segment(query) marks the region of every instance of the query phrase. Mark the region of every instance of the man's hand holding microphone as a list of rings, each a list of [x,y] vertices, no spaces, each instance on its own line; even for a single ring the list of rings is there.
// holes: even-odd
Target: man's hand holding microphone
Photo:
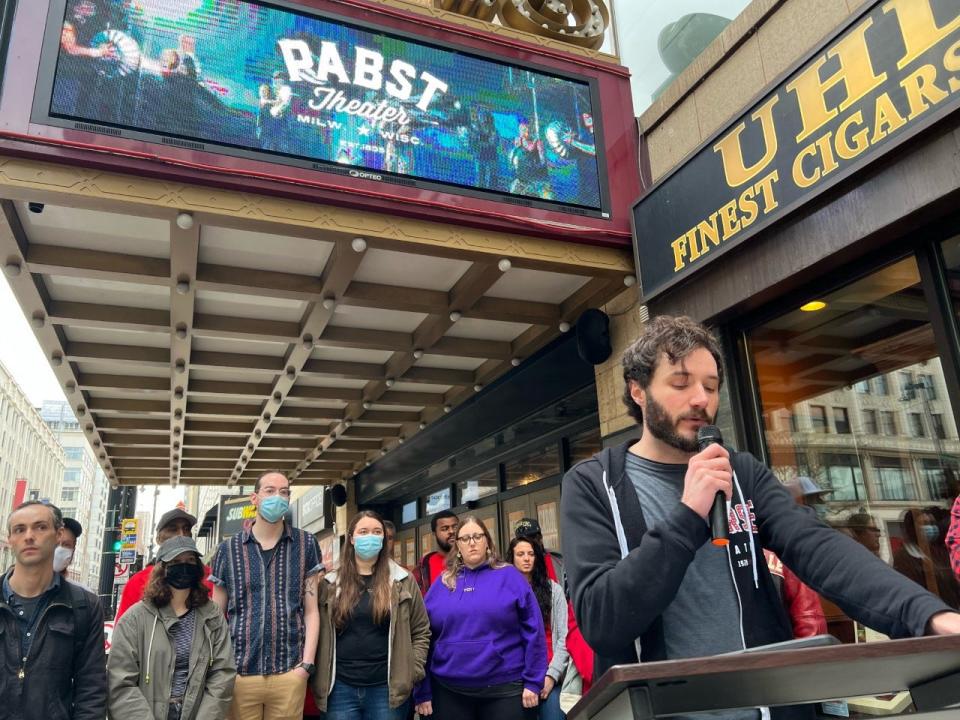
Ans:
[[[721,434],[715,426],[707,425],[699,428],[698,434],[699,452],[690,459],[685,477],[681,502],[709,522],[711,526],[713,544],[724,547],[728,542],[728,525],[726,507],[726,500],[732,496],[732,482],[733,472],[728,451],[723,447]]]

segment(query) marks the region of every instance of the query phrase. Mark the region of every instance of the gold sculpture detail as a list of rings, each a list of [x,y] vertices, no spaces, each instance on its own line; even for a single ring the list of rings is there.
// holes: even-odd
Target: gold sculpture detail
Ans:
[[[435,7],[469,17],[491,22],[496,15],[504,26],[552,39],[595,50],[602,46],[606,30],[609,25],[609,11],[604,0],[434,0]]]
[[[503,0],[434,0],[434,5],[436,8],[485,21],[492,21],[495,16]]]

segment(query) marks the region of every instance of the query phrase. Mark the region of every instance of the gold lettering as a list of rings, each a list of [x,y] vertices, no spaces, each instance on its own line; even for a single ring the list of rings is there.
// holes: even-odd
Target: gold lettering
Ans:
[[[822,160],[823,174],[824,176],[837,169],[838,164],[834,156],[830,141],[832,136],[832,130],[814,142],[819,147]]]
[[[720,208],[719,215],[722,231],[722,239],[725,241],[740,231],[740,223],[737,217],[737,200],[732,200]]]
[[[843,110],[849,107],[883,83],[887,76],[885,72],[877,76],[874,71],[864,33],[874,22],[869,18],[840,40],[823,56],[818,59],[785,87],[795,93],[804,127],[796,137],[798,143],[804,140]],[[826,108],[826,93],[841,81],[845,84],[846,96],[837,108]],[[820,69],[832,56],[839,59],[840,69],[826,80],[821,80]]]
[[[819,165],[814,169],[812,174],[808,176],[804,172],[803,165],[803,161],[806,156],[817,157],[817,145],[813,143],[802,149],[794,159],[792,176],[795,184],[800,188],[806,188],[811,186],[817,182],[821,176],[821,171]]]
[[[741,228],[746,228],[753,223],[758,216],[758,205],[754,199],[754,188],[751,186],[744,190],[739,197],[739,205],[740,211],[744,214],[740,220]]]
[[[960,42],[957,42],[949,48],[945,54],[943,62],[946,70],[955,73],[960,72]],[[952,93],[960,91],[960,81],[954,77],[948,78],[948,85]]]
[[[719,246],[720,242],[720,237],[717,224],[718,212],[715,212],[706,220],[699,222],[697,226],[701,240],[701,254],[705,254],[710,249],[706,242],[708,240],[715,246]]]
[[[773,188],[773,184],[779,180],[779,172],[775,170],[756,183],[754,187],[763,198],[764,203],[763,214],[767,214],[780,205],[774,197]]]
[[[896,130],[906,124],[906,120],[902,116],[887,93],[883,93],[875,100],[875,110],[874,131],[869,143],[874,144]]]
[[[883,6],[884,13],[896,12],[906,50],[906,54],[897,62],[897,68],[902,69],[955,30],[960,27],[960,13],[942,28],[937,27],[930,0],[891,0]]]
[[[948,97],[949,93],[935,85],[937,73],[936,68],[932,65],[923,65],[901,81],[900,85],[905,89],[910,109],[908,120],[912,120],[936,104]]]
[[[683,258],[687,253],[687,246],[686,235],[682,235],[670,244],[674,252],[675,266],[674,271],[677,272],[681,270],[685,265]]]
[[[740,136],[746,126],[745,122],[741,123],[722,139],[713,146],[713,150],[720,153],[728,186],[735,188],[750,180],[763,170],[773,159],[777,152],[778,142],[772,113],[772,109],[779,99],[779,95],[775,95],[750,116],[752,120],[760,122],[765,150],[763,157],[748,168],[745,164]]]
[[[863,123],[862,111],[857,111],[841,123],[837,130],[836,139],[836,152],[839,157],[846,160],[852,160],[867,149],[869,145],[867,137],[869,133],[867,127],[862,127],[848,140],[848,131],[855,123],[861,127]],[[849,144],[852,139],[853,145]]]
[[[700,249],[697,235],[695,227],[687,231],[686,236],[690,263],[698,259],[702,253]]]

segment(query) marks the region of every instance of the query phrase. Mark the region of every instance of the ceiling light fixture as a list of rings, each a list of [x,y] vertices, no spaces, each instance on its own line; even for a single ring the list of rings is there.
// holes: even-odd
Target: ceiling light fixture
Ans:
[[[799,308],[802,312],[815,312],[820,311],[824,309],[828,306],[826,302],[821,300],[815,300],[807,303],[803,305]]]

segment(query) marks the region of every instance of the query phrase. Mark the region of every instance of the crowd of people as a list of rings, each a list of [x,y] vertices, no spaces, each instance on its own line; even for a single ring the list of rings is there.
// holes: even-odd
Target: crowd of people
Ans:
[[[191,534],[197,519],[179,508],[162,515],[157,528],[158,549],[151,564],[129,581],[119,607],[109,658],[105,657],[101,599],[63,576],[81,528],[49,504],[28,500],[10,514],[7,528],[16,563],[1,577],[0,632],[2,718],[163,720],[279,720],[305,717],[305,698],[328,720],[406,720],[414,715],[439,720],[563,718],[559,695],[574,682],[579,693],[611,665],[719,654],[825,631],[820,595],[838,605],[849,617],[893,637],[960,633],[960,616],[949,602],[920,586],[931,579],[921,564],[915,582],[882,561],[869,546],[827,526],[753,457],[715,444],[699,449],[697,431],[716,418],[723,372],[719,347],[709,331],[685,318],[653,318],[624,357],[625,402],[642,429],[641,439],[606,449],[568,471],[562,486],[563,557],[545,548],[538,520],[525,517],[502,555],[484,519],[441,511],[431,521],[437,548],[409,570],[392,560],[396,527],[374,511],[361,510],[348,522],[337,568],[325,571],[315,537],[289,523],[290,480],[278,471],[263,473],[254,486],[255,520],[219,546],[208,568]],[[905,565],[937,543],[960,572],[960,499],[942,541],[933,513],[917,512],[906,548],[893,562]],[[729,546],[710,544],[709,511],[718,492],[729,500]],[[771,719],[810,717],[809,707],[769,708]],[[722,720],[758,720],[761,708],[725,712]]]

